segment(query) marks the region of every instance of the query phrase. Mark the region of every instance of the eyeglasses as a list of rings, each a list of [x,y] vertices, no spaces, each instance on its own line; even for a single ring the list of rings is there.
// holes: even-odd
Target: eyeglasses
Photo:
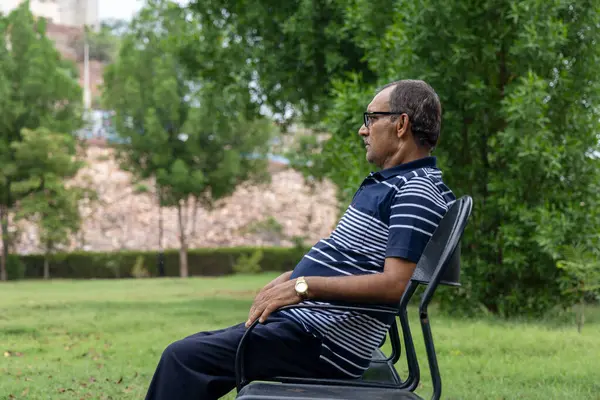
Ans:
[[[365,127],[369,128],[373,121],[371,119],[372,116],[381,115],[387,116],[394,115],[401,115],[406,113],[400,112],[365,112],[363,115],[363,119]]]

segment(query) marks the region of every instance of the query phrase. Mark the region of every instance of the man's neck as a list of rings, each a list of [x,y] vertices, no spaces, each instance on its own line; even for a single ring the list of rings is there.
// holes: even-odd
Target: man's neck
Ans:
[[[411,162],[420,159],[431,156],[431,154],[429,150],[421,148],[416,148],[407,154],[402,155],[397,157],[391,158],[381,166],[381,169],[386,169]]]

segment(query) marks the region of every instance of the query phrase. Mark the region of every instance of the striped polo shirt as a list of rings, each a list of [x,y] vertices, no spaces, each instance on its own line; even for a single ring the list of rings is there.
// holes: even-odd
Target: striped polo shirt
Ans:
[[[344,276],[383,273],[385,257],[399,257],[416,263],[437,226],[455,197],[451,190],[443,183],[441,171],[436,168],[436,157],[427,157],[409,163],[372,173],[364,180],[337,226],[329,237],[318,242],[295,267],[291,279],[301,276]],[[308,331],[322,339],[321,359],[329,363],[350,377],[360,377],[369,366],[373,350],[380,344],[393,320],[394,316],[329,310],[291,309],[281,313],[299,323]],[[305,301],[304,304],[329,304],[317,301]],[[386,307],[391,304],[379,304]],[[335,304],[351,304],[336,302]]]

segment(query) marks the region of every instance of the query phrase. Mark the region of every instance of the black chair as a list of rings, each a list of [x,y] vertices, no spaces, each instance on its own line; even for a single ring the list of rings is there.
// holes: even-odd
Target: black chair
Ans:
[[[420,301],[419,312],[430,372],[433,384],[433,399],[439,399],[442,391],[442,383],[433,341],[428,313],[428,306],[438,285],[460,286],[460,241],[472,210],[472,198],[465,195],[453,203],[429,241],[417,265],[414,273],[397,308],[340,306],[336,305],[296,305],[284,307],[281,309],[302,308],[322,308],[362,312],[378,312],[397,315],[402,329],[408,367],[408,377],[402,381],[393,367],[400,357],[400,340],[395,319],[389,331],[392,353],[387,358],[379,348],[375,350],[370,366],[361,379],[313,379],[289,377],[274,377],[265,382],[248,382],[245,375],[244,356],[246,341],[256,322],[246,331],[238,347],[235,366],[238,395],[237,400],[265,400],[284,399],[291,400],[377,399],[422,399],[413,392],[420,382],[420,370],[408,320],[407,305],[420,284],[426,286]]]

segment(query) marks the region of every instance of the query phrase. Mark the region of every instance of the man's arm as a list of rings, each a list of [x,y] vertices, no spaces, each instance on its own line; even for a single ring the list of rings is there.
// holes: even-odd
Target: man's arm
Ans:
[[[337,300],[342,301],[369,303],[398,303],[416,267],[415,263],[401,258],[389,257],[385,261],[383,273],[362,275],[329,277],[311,276],[305,277],[309,288],[308,295],[310,299],[329,301]]]
[[[328,277],[312,276],[305,277],[309,289],[308,294],[310,299],[329,301],[337,300],[341,301],[371,303],[395,303],[399,301],[414,271],[416,263],[399,258],[391,257],[386,259],[383,273],[364,275]],[[262,324],[271,313],[284,306],[300,303],[302,299],[295,293],[295,280],[290,280],[288,275],[288,280],[272,287],[267,290],[262,290],[256,298],[250,310],[246,326],[250,326],[257,318]]]

